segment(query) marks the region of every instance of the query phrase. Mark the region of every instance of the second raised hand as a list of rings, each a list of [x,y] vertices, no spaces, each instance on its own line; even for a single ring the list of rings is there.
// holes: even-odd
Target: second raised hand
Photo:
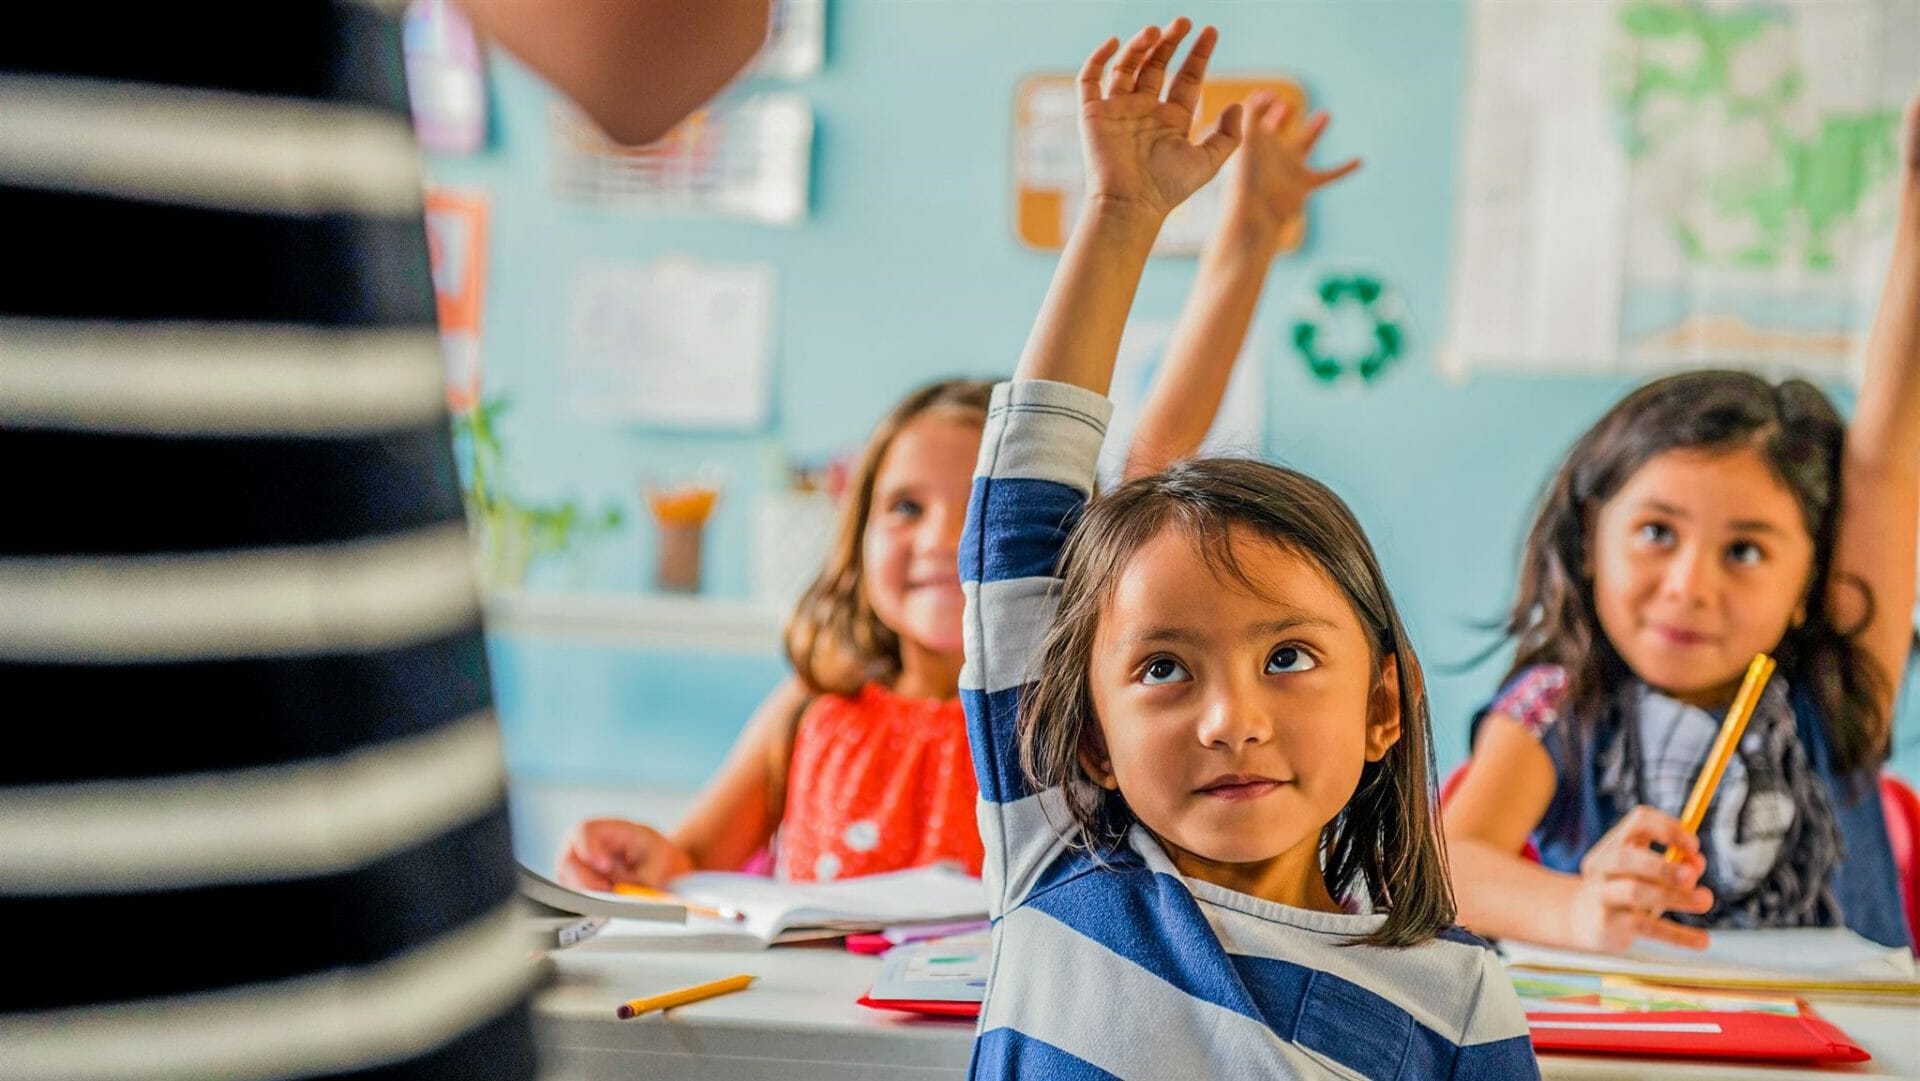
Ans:
[[[1088,58],[1078,78],[1090,200],[1122,203],[1164,216],[1212,178],[1240,142],[1242,107],[1236,103],[1223,111],[1214,130],[1196,144],[1190,137],[1205,73],[1218,34],[1212,27],[1201,29],[1178,72],[1168,81],[1168,67],[1193,24],[1182,16],[1162,30],[1152,25],[1141,30],[1122,49],[1117,39],[1109,39]]]
[[[1323,112],[1314,114],[1301,124],[1293,125],[1288,105],[1263,92],[1249,100],[1243,143],[1228,171],[1227,227],[1257,230],[1277,241],[1281,229],[1301,212],[1308,197],[1314,192],[1349,175],[1361,166],[1359,158],[1351,159],[1331,169],[1321,170],[1310,167],[1309,159],[1330,118]]]

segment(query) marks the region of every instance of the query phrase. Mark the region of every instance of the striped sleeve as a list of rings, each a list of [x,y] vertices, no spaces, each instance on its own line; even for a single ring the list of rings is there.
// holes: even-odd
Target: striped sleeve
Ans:
[[[1034,793],[1021,768],[1015,738],[1021,699],[1057,605],[1056,565],[1067,536],[1089,499],[1111,404],[1101,396],[1068,384],[1023,380],[994,388],[961,546],[960,572],[966,596],[965,654],[961,686],[981,799],[979,814],[991,900],[999,905],[996,915],[1017,903],[1060,846],[1053,829],[1065,820],[1058,811],[1059,792]]]

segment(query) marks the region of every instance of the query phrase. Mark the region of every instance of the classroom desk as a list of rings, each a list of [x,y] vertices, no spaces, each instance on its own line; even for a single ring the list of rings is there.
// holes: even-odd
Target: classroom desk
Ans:
[[[535,999],[535,1017],[546,1081],[822,1081],[957,1080],[964,1077],[973,1032],[973,1023],[885,1014],[855,1004],[878,970],[878,960],[833,947],[787,946],[761,952],[670,952],[596,939],[554,954],[559,978]],[[1736,1078],[1920,1078],[1920,1004],[1880,1004],[1817,999],[1817,1008],[1876,1056],[1870,1063],[1820,1070],[1752,1065],[1719,1066],[1675,1061],[1545,1056],[1541,1068],[1548,1079],[1641,1079],[1721,1081]],[[761,977],[746,991],[626,1022],[615,1019],[614,1008],[621,1001],[744,972]]]

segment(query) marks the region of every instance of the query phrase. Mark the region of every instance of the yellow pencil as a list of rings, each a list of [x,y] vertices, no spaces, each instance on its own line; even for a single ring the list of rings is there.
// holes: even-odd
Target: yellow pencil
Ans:
[[[1745,677],[1724,719],[1701,773],[1697,778],[1681,816],[1682,823],[1689,833],[1697,833],[1704,822],[1707,809],[1726,768],[1742,737],[1766,683],[1775,669],[1775,661],[1767,654],[1758,654],[1750,664]],[[1680,862],[1683,849],[1673,845],[1666,852],[1667,862]]]
[[[619,882],[614,885],[615,894],[680,905],[691,913],[731,922],[741,922],[747,918],[744,912],[733,907],[718,908],[687,901],[667,891],[626,882]]]
[[[747,973],[712,982],[626,1002],[617,1007],[616,1014],[619,1019],[629,1019],[650,1011],[670,1009],[744,989],[757,978]]]

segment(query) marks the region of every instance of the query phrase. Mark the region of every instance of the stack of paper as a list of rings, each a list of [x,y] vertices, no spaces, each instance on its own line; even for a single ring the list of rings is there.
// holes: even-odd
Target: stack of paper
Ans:
[[[1755,930],[1718,930],[1711,932],[1711,945],[1701,952],[1644,941],[1623,955],[1601,955],[1546,948],[1508,941],[1500,946],[1509,966],[1539,971],[1612,975],[1672,986],[1736,989],[1909,995],[1920,996],[1920,976],[1907,949],[1881,946],[1841,927]]]

